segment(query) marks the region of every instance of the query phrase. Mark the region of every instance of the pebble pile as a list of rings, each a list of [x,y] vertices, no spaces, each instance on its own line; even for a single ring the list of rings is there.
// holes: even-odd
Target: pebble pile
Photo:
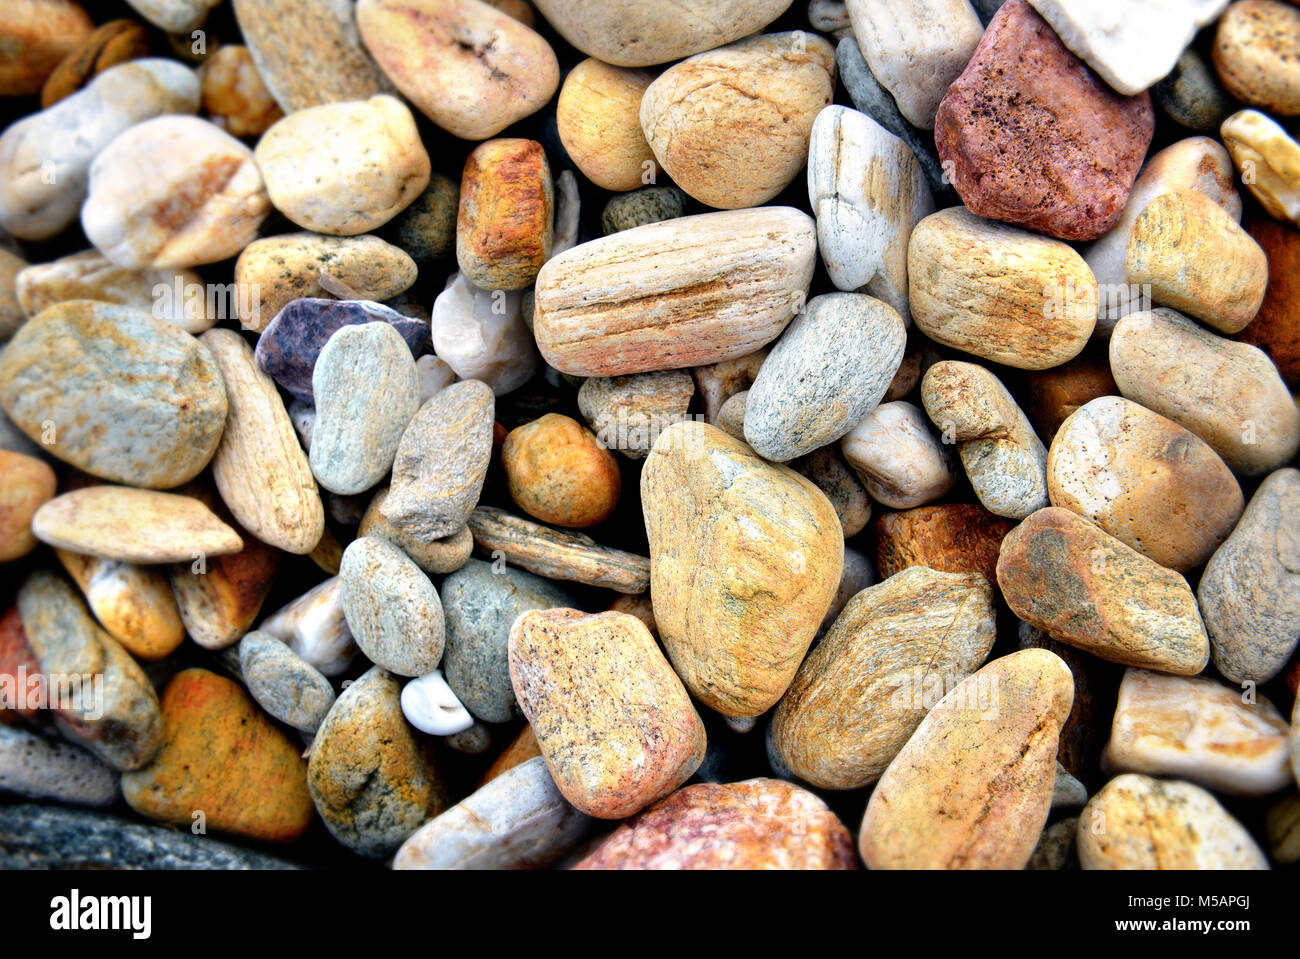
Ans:
[[[0,14],[0,866],[253,868],[331,865],[420,869],[1268,869],[1300,858],[1300,272],[1300,6],[1280,0],[129,0],[106,15],[76,0],[14,0]]]

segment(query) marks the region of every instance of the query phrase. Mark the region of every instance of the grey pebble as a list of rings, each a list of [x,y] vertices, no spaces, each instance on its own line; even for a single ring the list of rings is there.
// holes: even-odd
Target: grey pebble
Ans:
[[[90,753],[74,745],[45,737],[16,727],[0,725],[0,791],[35,799],[45,799],[92,806],[109,806],[117,799],[119,775]]]
[[[445,630],[443,610],[437,590],[421,569],[395,545],[376,537],[363,537],[353,541],[344,551],[340,567],[341,601],[349,629],[362,653],[374,663],[395,674],[406,677],[423,676],[437,668],[443,655]]]
[[[301,731],[315,732],[335,701],[335,693],[328,679],[279,640],[267,633],[255,630],[245,635],[238,646],[240,673],[250,693],[260,706],[273,717]]]

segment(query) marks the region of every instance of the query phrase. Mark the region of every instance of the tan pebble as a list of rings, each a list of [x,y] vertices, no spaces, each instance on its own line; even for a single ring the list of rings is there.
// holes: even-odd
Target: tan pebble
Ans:
[[[39,542],[30,529],[32,520],[39,508],[54,497],[57,486],[56,474],[44,461],[21,453],[0,449],[0,563],[10,562],[23,556],[35,549]]]
[[[467,157],[461,181],[455,252],[462,273],[473,285],[486,290],[518,290],[532,285],[543,264],[551,257],[554,234],[554,183],[542,144],[528,139],[497,139],[481,144]]]
[[[568,417],[552,413],[512,430],[502,448],[501,456],[511,496],[526,513],[546,522],[569,527],[593,526],[607,519],[617,505],[621,492],[621,478],[617,461],[609,451],[601,447],[594,433]]]
[[[575,66],[565,78],[556,106],[558,134],[569,156],[586,177],[601,188],[616,191],[632,190],[645,184],[647,176],[653,177],[657,169],[654,155],[642,131],[639,113],[642,96],[654,77],[645,71],[620,68],[589,58]]]
[[[1226,119],[1220,129],[1221,136],[1246,187],[1272,217],[1300,225],[1300,144],[1280,125],[1264,114],[1254,110],[1243,110]]]
[[[1230,94],[1248,105],[1282,116],[1300,115],[1300,12],[1295,6],[1273,0],[1244,0],[1229,5],[1217,25],[1212,53],[1218,76]]]
[[[247,47],[237,44],[227,44],[214,51],[204,62],[199,70],[201,87],[202,107],[216,125],[237,137],[256,137],[264,133],[285,115],[262,81]]]

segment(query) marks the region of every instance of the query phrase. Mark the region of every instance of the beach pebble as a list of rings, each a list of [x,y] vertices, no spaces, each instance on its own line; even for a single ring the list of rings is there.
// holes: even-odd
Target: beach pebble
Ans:
[[[1247,189],[1273,218],[1300,226],[1300,145],[1283,127],[1261,112],[1254,110],[1244,110],[1230,116],[1221,126],[1220,135]]]
[[[1135,773],[1116,776],[1088,802],[1078,822],[1078,849],[1080,864],[1084,870],[1220,870],[1269,869],[1268,859],[1247,831],[1207,790],[1179,780],[1161,780]]]
[[[910,309],[917,327],[934,341],[1016,369],[1045,369],[1062,364],[1080,354],[1096,326],[1098,290],[1096,280],[1081,256],[1065,243],[977,216],[960,206],[940,211],[924,219],[913,231],[909,248]]]
[[[786,766],[799,778],[824,789],[859,789],[876,781],[915,730],[924,716],[945,694],[982,664],[997,637],[992,587],[981,575],[939,572],[915,566],[883,582],[856,593],[804,663],[772,715],[774,741]]]
[[[131,6],[143,17],[155,26],[167,33],[188,33],[203,24],[207,17],[210,9],[218,5],[222,0],[128,0]]]
[[[865,487],[858,476],[845,460],[837,445],[831,444],[790,463],[791,468],[810,479],[829,499],[840,520],[843,534],[846,540],[862,531],[871,519],[872,506]]]
[[[285,643],[296,654],[327,677],[339,676],[347,671],[357,651],[356,645],[347,623],[341,599],[341,578],[336,575],[319,584],[265,619],[258,628]]]
[[[76,746],[48,738],[19,728],[0,725],[0,792],[39,800],[71,803],[88,806],[109,806],[115,803],[118,793],[118,774],[92,754]]]
[[[672,792],[694,773],[705,755],[705,729],[685,689],[643,624],[633,616],[612,612],[590,615],[571,609],[526,612],[516,620],[509,637],[509,669],[518,702],[535,733],[543,756],[560,791],[580,811],[599,818],[622,819]]]
[[[9,126],[0,137],[0,226],[18,238],[38,241],[52,238],[76,220],[86,198],[92,161],[123,132],[138,123],[163,114],[194,114],[199,108],[199,83],[193,71],[172,60],[148,59],[121,65],[105,72],[81,91]]]
[[[42,460],[20,453],[0,449],[0,563],[10,562],[28,554],[38,545],[38,541],[31,531],[31,521],[36,512],[56,494],[57,481],[54,471]]]
[[[1020,619],[1048,633],[1053,638],[1112,662],[1181,675],[1197,675],[1209,663],[1210,643],[1192,592],[1183,576],[1156,563],[1070,510],[1050,506],[1026,519],[1002,540],[996,579],[1006,603]]]
[[[456,696],[440,670],[435,669],[407,683],[401,693],[401,706],[403,714],[411,725],[428,735],[453,736],[471,730],[474,726],[474,719]]]
[[[174,596],[164,570],[154,566],[144,566],[56,549],[57,558],[83,594],[88,605],[103,628],[129,652],[139,659],[153,661],[160,660],[172,653],[185,638],[185,631]]]
[[[829,608],[842,576],[843,544],[840,523],[830,502],[813,483],[790,469],[764,461],[742,443],[703,423],[679,423],[661,434],[641,474],[641,496],[651,555],[652,596],[661,640],[688,689],[706,705],[727,716],[756,716],[773,706],[787,688]]]
[[[807,161],[811,129],[818,113],[834,99],[835,62],[833,47],[820,37],[799,32],[766,34],[696,55],[664,71],[644,92],[639,111],[645,138],[666,173],[690,196],[709,206],[725,210],[757,206],[769,202],[794,180]]]
[[[643,94],[654,78],[650,72],[615,67],[595,59],[579,62],[566,76],[556,104],[558,134],[570,158],[587,179],[602,189],[617,191],[633,190],[647,182],[642,178],[656,171],[655,157],[642,131],[639,111]]]
[[[383,508],[391,489],[384,486],[371,500],[357,529],[357,536],[370,536],[385,540],[398,547],[428,574],[435,575],[450,573],[464,565],[473,550],[473,539],[468,527],[463,525],[443,538],[426,539],[406,531],[390,522],[383,514]]]
[[[593,852],[576,865],[575,869],[742,870],[776,869],[797,870],[857,869],[850,835],[842,823],[817,795],[796,785],[772,779],[760,778],[730,783],[700,783],[685,787],[622,825]]]
[[[449,805],[444,785],[431,758],[405,720],[400,703],[401,687],[394,677],[376,665],[343,690],[315,735],[308,764],[307,784],[317,810],[332,836],[352,852],[375,860],[391,854],[428,819],[439,814]]]
[[[413,285],[419,273],[415,262],[402,250],[375,236],[333,237],[303,232],[255,240],[245,247],[235,264],[234,275],[237,291],[239,321],[244,330],[261,331],[289,303],[297,299],[330,297],[323,283],[350,290],[353,295],[340,298],[370,301],[382,301],[398,295]]]
[[[581,376],[610,376],[705,365],[744,356],[775,339],[805,301],[816,258],[815,223],[805,214],[788,206],[708,213],[652,224],[584,243],[548,261],[537,277],[534,333],[543,357],[559,371]],[[627,262],[639,262],[638,271],[628,273]]]
[[[251,631],[241,639],[238,648],[240,672],[250,694],[262,709],[276,719],[304,732],[314,733],[335,701],[335,693],[328,679],[280,640],[263,631]]]
[[[1215,667],[1228,681],[1264,683],[1282,671],[1300,639],[1300,471],[1288,468],[1270,474],[1260,485],[1231,534],[1210,559],[1197,587],[1197,596],[1209,635]]]
[[[583,381],[578,393],[579,410],[605,449],[613,449],[634,460],[644,460],[661,432],[673,423],[685,420],[695,388],[691,375],[685,371],[675,370],[616,377],[592,377]]]
[[[285,115],[263,82],[247,47],[239,44],[228,44],[220,47],[205,59],[199,70],[202,107],[215,125],[236,137],[259,137]]]
[[[522,316],[520,293],[511,291],[479,289],[460,272],[451,275],[443,291],[434,300],[432,314],[432,340],[435,351],[463,380],[482,380],[499,396],[514,391],[531,379],[538,368],[537,348],[532,335]]]
[[[0,43],[6,51],[5,59],[0,65],[0,97],[20,97],[38,94],[47,78],[67,55],[93,33],[94,24],[81,5],[71,0],[15,0],[0,15]]]
[[[1179,57],[1170,73],[1152,88],[1151,93],[1154,102],[1175,122],[1193,131],[1208,134],[1216,133],[1224,120],[1239,108],[1238,104],[1223,86],[1209,58],[1193,47],[1187,47]]]
[[[622,489],[618,462],[591,431],[569,417],[553,412],[510,431],[501,450],[501,460],[512,499],[529,515],[553,525],[579,528],[597,525],[609,517],[617,505]]]
[[[1049,450],[1047,468],[1048,487],[1052,506],[1065,507],[1098,524],[1101,529],[1165,567],[1185,573],[1203,564],[1229,535],[1245,507],[1240,485],[1221,458],[1204,441],[1173,421],[1122,397],[1103,397],[1086,404],[1062,425]]]
[[[555,189],[543,146],[532,139],[493,139],[477,146],[466,159],[460,186],[455,255],[462,275],[473,285],[486,291],[519,290],[532,285],[543,264],[551,257],[555,220]]]
[[[505,772],[421,828],[406,841],[394,857],[393,868],[399,870],[426,869],[506,869],[541,868],[551,864],[583,836],[590,820],[567,802],[555,786],[544,760],[537,756]]]
[[[727,400],[719,411],[714,425],[727,434],[742,441],[746,441],[744,424],[750,390],[744,390],[734,395]]]
[[[29,268],[28,262],[13,252],[0,248],[0,344],[12,337],[16,330],[30,317],[22,307],[19,286],[19,276]]]
[[[683,216],[687,200],[686,194],[674,186],[646,186],[640,189],[612,196],[603,209],[601,220],[603,232],[607,235]]]
[[[705,422],[715,425],[725,403],[739,393],[751,388],[769,352],[765,347],[748,354],[713,364],[692,368],[691,374],[695,382]]]
[[[1300,46],[1300,11],[1295,6],[1273,0],[1245,0],[1230,4],[1217,23],[1212,54],[1219,78],[1232,96],[1248,105],[1278,116],[1291,117],[1300,115],[1300,59],[1295,55]]]
[[[485,140],[549,103],[559,84],[559,70],[555,55],[547,41],[519,20],[476,0],[361,0],[356,5],[356,23],[366,47],[393,83],[415,106],[442,128],[464,140]]]
[[[455,180],[434,170],[424,191],[382,228],[381,232],[394,244],[405,252],[421,267],[433,265],[451,254],[454,248],[459,202],[459,185]]]
[[[1246,229],[1265,251],[1269,261],[1269,278],[1264,300],[1255,319],[1233,338],[1259,347],[1267,353],[1285,382],[1293,389],[1300,389],[1300,231],[1260,213],[1252,213],[1245,221]]]
[[[907,509],[940,499],[950,491],[956,479],[950,455],[932,431],[923,411],[911,403],[897,401],[879,406],[860,421],[843,439],[840,445],[844,458],[860,477],[872,499],[894,509]]]
[[[885,580],[910,567],[921,567],[954,573],[980,573],[990,583],[996,583],[996,568],[1000,544],[1015,525],[977,505],[966,503],[948,503],[882,514],[876,524],[878,574]]]
[[[929,712],[883,774],[868,802],[859,837],[859,851],[871,869],[1022,869],[1029,860],[1048,817],[1055,784],[1057,740],[1074,698],[1071,672],[1060,658],[1044,650],[1030,649],[997,658],[956,685]]]
[[[422,676],[432,671],[442,659],[445,632],[442,606],[436,590],[426,575],[397,547],[379,538],[363,537],[353,541],[344,552],[340,568],[340,598],[349,629],[362,653],[374,663],[399,676]]]
[[[1207,677],[1171,676],[1139,669],[1127,669],[1119,686],[1118,699],[1104,758],[1108,769],[1189,780],[1223,793],[1251,796],[1268,795],[1293,783],[1288,753],[1288,723],[1266,697],[1246,699],[1241,689],[1229,687]]]
[[[1038,371],[1030,371],[1023,376],[1020,394],[1024,401],[1024,409],[1042,440],[1050,445],[1061,425],[1082,406],[1099,397],[1119,395],[1120,391],[1111,372],[1107,357],[1093,352],[1087,352],[1060,366]],[[1103,332],[1099,322],[1098,333]]]

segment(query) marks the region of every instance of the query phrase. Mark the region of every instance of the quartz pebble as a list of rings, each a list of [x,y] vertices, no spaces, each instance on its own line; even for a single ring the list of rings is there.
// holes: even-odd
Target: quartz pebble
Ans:
[[[1138,669],[1128,669],[1121,683],[1104,762],[1115,770],[1185,779],[1224,793],[1253,796],[1268,795],[1293,782],[1287,745],[1289,729],[1286,721],[1266,697],[1246,701],[1241,692],[1209,678],[1170,676]]]
[[[340,597],[349,629],[362,653],[374,663],[399,676],[424,676],[438,665],[443,653],[445,630],[442,606],[436,589],[424,573],[398,547],[378,538],[363,537],[353,541],[344,552],[340,568]]]
[[[114,771],[90,753],[69,743],[56,741],[22,729],[0,725],[0,792],[37,799],[91,806],[110,806],[116,801],[118,793],[118,777]]]
[[[894,509],[907,509],[940,499],[950,491],[955,481],[951,458],[930,428],[923,410],[902,400],[879,406],[860,421],[841,441],[843,456],[859,476],[873,499]]]
[[[587,179],[601,188],[614,191],[632,190],[644,184],[647,173],[653,174],[656,168],[654,155],[642,131],[639,112],[643,94],[654,78],[649,72],[612,66],[595,59],[587,59],[575,66],[565,78],[556,106],[558,134],[569,156]]]
[[[272,717],[304,732],[315,733],[335,700],[334,690],[328,679],[281,641],[267,633],[255,630],[248,633],[240,640],[238,651],[241,676],[254,700]]]
[[[188,33],[205,22],[210,9],[218,5],[221,0],[127,0],[138,13],[155,26],[168,33]]]
[[[1001,542],[1014,526],[1012,522],[994,515],[982,507],[966,503],[949,503],[882,514],[877,521],[877,563],[880,576],[887,579],[910,567],[921,567],[954,573],[980,573],[989,583],[996,583],[996,566]]]
[[[199,68],[202,106],[215,125],[236,137],[258,137],[285,115],[264,84],[247,47],[239,44],[229,44],[216,49]]]
[[[1257,110],[1244,110],[1230,116],[1221,126],[1220,135],[1247,189],[1273,218],[1300,225],[1300,145],[1281,125]]]
[[[695,387],[691,374],[678,370],[614,377],[596,377],[585,379],[578,392],[579,409],[601,444],[608,449],[615,449],[630,459],[641,460],[645,458],[661,432],[673,423],[685,420]]]
[[[1244,827],[1207,791],[1192,784],[1175,780],[1158,780],[1145,775],[1127,774],[1115,777],[1089,801],[1079,820],[1078,845],[1080,864],[1084,870],[1117,869],[1174,870],[1269,869],[1267,858]]]
[[[448,280],[444,290],[434,301],[432,313],[432,340],[435,351],[463,380],[483,380],[498,397],[516,390],[532,378],[538,367],[537,348],[532,335],[522,316],[520,294],[512,291],[489,291],[477,288],[463,273],[456,272]]]
[[[440,670],[435,669],[407,683],[401,693],[401,706],[403,714],[411,725],[429,735],[448,736],[464,732],[474,727],[474,719],[458,699]]]
[[[31,521],[36,512],[55,495],[57,483],[54,471],[42,460],[20,453],[0,449],[0,563],[6,563],[21,558],[37,547],[38,541],[31,531]]]
[[[614,511],[623,489],[617,459],[599,443],[596,435],[571,418],[560,414],[550,413],[510,432],[501,448],[501,459],[511,497],[524,512],[547,523],[574,528],[594,526],[606,520]]]
[[[176,602],[165,573],[156,566],[144,566],[77,553],[63,549],[55,549],[58,559],[83,594],[86,602],[103,628],[131,654],[141,660],[160,660],[172,653],[185,639],[185,631]]]
[[[1300,64],[1295,55],[1300,46],[1300,12],[1294,6],[1272,0],[1246,0],[1229,5],[1217,24],[1212,54],[1218,76],[1231,95],[1250,106],[1281,116],[1291,117],[1300,115]]]
[[[324,675],[330,677],[341,675],[347,671],[357,650],[346,620],[341,599],[341,578],[336,575],[314,587],[264,620],[258,629],[287,644],[293,652]]]
[[[486,290],[520,290],[533,284],[542,265],[551,257],[555,220],[555,189],[543,146],[534,140],[506,138],[490,140],[475,148],[466,159],[461,181],[456,239],[456,257],[462,275],[476,287]]]

